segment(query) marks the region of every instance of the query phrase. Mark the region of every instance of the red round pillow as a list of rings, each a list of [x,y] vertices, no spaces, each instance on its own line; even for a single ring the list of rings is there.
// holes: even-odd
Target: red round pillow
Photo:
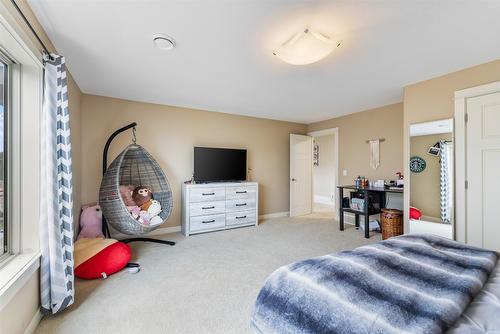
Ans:
[[[104,277],[103,273],[107,276],[122,270],[130,260],[131,256],[131,250],[129,246],[122,242],[115,242],[87,260],[74,269],[75,276],[84,279],[94,279]]]
[[[421,218],[422,214],[420,210],[416,208],[412,207],[410,207],[410,211],[409,213],[410,219],[420,220],[419,219]]]

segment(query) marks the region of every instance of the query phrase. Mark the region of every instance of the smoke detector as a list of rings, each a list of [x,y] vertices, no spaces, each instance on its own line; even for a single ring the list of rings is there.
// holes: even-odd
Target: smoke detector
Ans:
[[[175,45],[175,41],[173,38],[163,34],[157,34],[153,36],[153,42],[155,46],[162,50],[171,50],[175,48],[176,44]]]

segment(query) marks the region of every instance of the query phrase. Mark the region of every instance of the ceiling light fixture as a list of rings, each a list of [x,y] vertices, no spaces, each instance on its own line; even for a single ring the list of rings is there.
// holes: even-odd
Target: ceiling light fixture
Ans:
[[[170,50],[174,49],[176,45],[174,39],[166,35],[160,34],[158,34],[153,36],[153,42],[155,46],[162,50]]]
[[[304,65],[314,63],[328,56],[333,50],[341,45],[341,41],[334,40],[320,33],[308,28],[303,29],[290,38],[274,51],[273,54],[285,62],[292,65]]]

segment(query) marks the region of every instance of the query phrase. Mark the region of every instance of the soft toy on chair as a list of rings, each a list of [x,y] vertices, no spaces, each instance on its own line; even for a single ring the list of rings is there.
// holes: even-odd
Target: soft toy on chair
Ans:
[[[137,186],[132,192],[132,198],[136,205],[140,207],[145,203],[152,199],[152,193],[150,189],[146,187],[142,186]]]

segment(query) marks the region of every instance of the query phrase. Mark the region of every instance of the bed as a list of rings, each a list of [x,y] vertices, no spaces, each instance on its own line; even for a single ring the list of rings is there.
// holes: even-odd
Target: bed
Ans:
[[[285,333],[479,333],[500,329],[500,268],[497,252],[472,247],[433,235],[404,235],[351,250],[300,261],[280,268],[270,275],[258,295],[251,321],[253,331],[260,334]]]

